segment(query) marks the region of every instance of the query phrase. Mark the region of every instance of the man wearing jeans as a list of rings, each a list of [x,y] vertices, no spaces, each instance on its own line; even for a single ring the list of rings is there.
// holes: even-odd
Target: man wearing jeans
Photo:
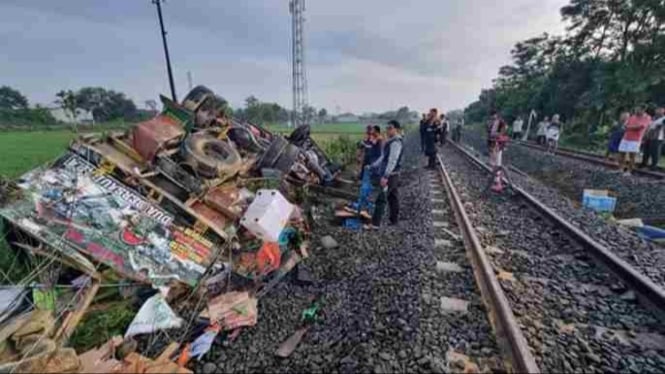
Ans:
[[[653,170],[657,169],[662,150],[662,146],[665,139],[665,108],[660,107],[656,109],[654,120],[650,125],[645,136],[645,144],[641,167],[647,167],[650,158],[651,162],[650,168]]]
[[[378,168],[380,177],[380,191],[375,204],[375,208],[372,220],[372,224],[371,228],[376,228],[380,227],[385,211],[386,202],[389,208],[389,219],[391,226],[398,223],[399,209],[398,192],[399,178],[398,174],[401,166],[401,160],[403,152],[403,140],[400,134],[401,126],[398,121],[393,120],[388,123],[386,131],[388,139],[385,143],[382,157],[376,162],[373,166]]]

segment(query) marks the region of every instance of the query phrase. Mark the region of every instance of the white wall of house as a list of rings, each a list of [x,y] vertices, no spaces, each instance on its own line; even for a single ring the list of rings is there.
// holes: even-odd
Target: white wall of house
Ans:
[[[73,121],[70,115],[64,109],[57,107],[59,108],[48,108],[49,111],[54,118],[59,121],[67,123],[72,123]],[[94,119],[91,112],[80,109],[77,109],[77,114],[75,122],[80,124],[83,123],[94,123]]]

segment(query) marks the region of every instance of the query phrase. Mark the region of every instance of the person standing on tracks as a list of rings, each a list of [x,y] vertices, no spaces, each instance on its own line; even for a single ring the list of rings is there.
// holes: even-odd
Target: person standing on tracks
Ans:
[[[461,141],[462,129],[462,124],[461,122],[457,122],[452,132],[452,140],[457,143],[458,143]]]
[[[660,107],[655,110],[654,121],[650,124],[645,136],[645,143],[642,161],[640,167],[647,168],[650,158],[651,160],[650,170],[656,170],[659,162],[662,151],[662,146],[665,139],[665,108]]]
[[[488,126],[488,140],[489,160],[491,167],[501,166],[502,162],[501,158],[502,152],[505,147],[507,136],[507,126],[503,119],[499,116],[497,112],[493,110],[492,114],[492,118]]]
[[[546,135],[547,141],[547,153],[556,153],[558,148],[558,144],[563,125],[560,121],[560,118],[558,114],[552,116],[552,120],[548,126]]]
[[[445,145],[448,136],[450,124],[445,114],[441,114],[439,119],[440,125],[439,139],[442,146]]]
[[[537,144],[541,145],[545,145],[546,143],[546,139],[547,129],[549,125],[549,117],[546,116],[538,125],[537,128],[537,134],[536,132],[537,140]]]
[[[636,156],[640,149],[641,142],[644,134],[651,122],[651,117],[646,113],[643,105],[637,106],[633,115],[627,121],[624,135],[619,146],[619,150],[622,160],[620,168],[624,172],[624,176],[630,176],[634,167]]]
[[[380,227],[385,211],[386,202],[388,204],[389,212],[389,221],[391,225],[397,225],[399,217],[399,198],[398,194],[399,176],[403,151],[403,140],[401,134],[401,126],[399,122],[395,120],[391,120],[387,125],[386,132],[388,137],[384,145],[383,156],[372,166],[378,168],[380,178],[380,191],[375,203],[375,207],[370,228],[376,228]]]
[[[491,155],[492,149],[494,145],[494,141],[496,140],[497,129],[498,130],[500,122],[502,121],[497,111],[495,110],[491,110],[490,117],[486,126],[487,136],[487,147],[488,155]]]
[[[422,116],[420,123],[419,131],[420,135],[421,153],[425,153],[425,141],[427,124],[428,118],[427,119],[427,114],[423,113]]]
[[[515,120],[512,125],[512,139],[514,139],[521,140],[522,136],[522,131],[524,122],[520,116],[518,116]]]
[[[427,119],[425,123],[424,134],[424,152],[428,159],[427,169],[436,169],[437,140],[437,134],[439,127],[439,120],[438,116],[437,109],[430,109]]]
[[[619,157],[616,157],[619,151],[619,146],[624,134],[625,128],[627,121],[631,114],[627,112],[621,112],[619,119],[614,125],[610,132],[610,136],[608,144],[608,147],[605,158],[610,160],[614,160],[618,163],[620,163]]]

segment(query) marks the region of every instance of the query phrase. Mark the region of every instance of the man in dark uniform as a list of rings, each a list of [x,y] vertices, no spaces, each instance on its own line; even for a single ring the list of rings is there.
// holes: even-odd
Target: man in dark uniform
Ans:
[[[446,114],[441,114],[440,117],[440,129],[439,140],[441,145],[445,145],[448,136],[449,128],[450,125],[448,120],[445,115]]]
[[[436,161],[437,145],[438,121],[436,109],[432,109],[429,114],[424,130],[424,153],[428,158],[428,162],[427,169],[434,169],[436,166],[435,159]]]
[[[403,150],[403,140],[400,133],[401,129],[400,122],[393,120],[388,123],[386,131],[388,138],[384,145],[383,156],[372,166],[378,168],[380,177],[380,191],[376,201],[371,228],[378,228],[381,224],[387,202],[389,209],[389,221],[391,225],[397,224],[399,215],[398,187],[399,183],[399,172],[401,165],[401,161]]]
[[[425,151],[425,144],[426,130],[428,122],[427,114],[423,113],[422,118],[420,122],[419,131],[420,136],[421,152],[424,153]]]

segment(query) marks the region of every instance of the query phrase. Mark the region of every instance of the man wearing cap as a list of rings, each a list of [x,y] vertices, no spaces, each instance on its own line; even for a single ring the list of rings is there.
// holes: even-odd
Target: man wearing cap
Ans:
[[[384,145],[382,157],[371,166],[378,168],[380,177],[380,191],[376,201],[371,228],[378,228],[381,224],[387,202],[389,209],[389,220],[391,225],[395,225],[398,221],[399,211],[398,190],[399,178],[398,173],[400,169],[403,150],[403,140],[400,134],[401,126],[398,121],[392,120],[387,125],[386,132],[388,138]]]

